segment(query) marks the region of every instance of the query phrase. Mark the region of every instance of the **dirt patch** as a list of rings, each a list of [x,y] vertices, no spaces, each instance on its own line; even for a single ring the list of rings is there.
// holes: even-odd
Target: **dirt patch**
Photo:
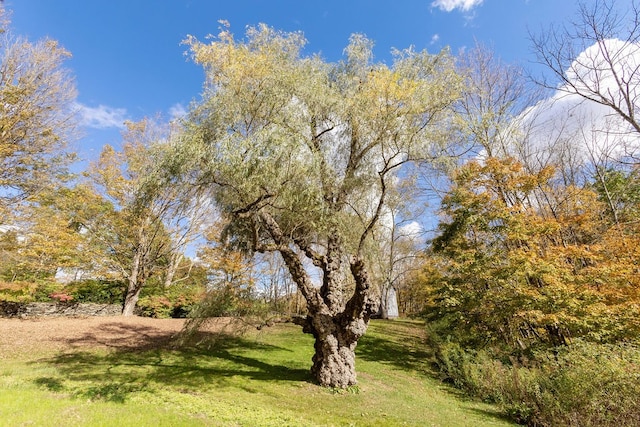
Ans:
[[[61,352],[82,350],[82,348],[98,348],[122,350],[160,347],[168,344],[183,329],[185,319],[156,319],[140,317],[118,317],[56,318],[28,319],[12,319],[0,318],[0,359],[7,358],[21,354],[39,354],[50,351]],[[210,324],[207,329],[211,331],[224,328],[229,320],[221,319]]]

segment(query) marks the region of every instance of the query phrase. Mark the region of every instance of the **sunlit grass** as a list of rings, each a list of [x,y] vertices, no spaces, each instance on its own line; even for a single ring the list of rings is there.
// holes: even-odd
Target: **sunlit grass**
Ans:
[[[313,350],[312,339],[293,325],[283,325],[238,337],[208,337],[197,346],[174,348],[167,347],[121,351],[74,351],[4,359],[0,371],[0,425],[20,425],[179,426],[183,425],[246,426],[498,426],[510,424],[498,416],[494,407],[463,400],[430,376],[428,355],[421,339],[422,327],[418,323],[398,321],[374,321],[358,347],[359,386],[345,391],[332,390],[314,385],[308,371]]]

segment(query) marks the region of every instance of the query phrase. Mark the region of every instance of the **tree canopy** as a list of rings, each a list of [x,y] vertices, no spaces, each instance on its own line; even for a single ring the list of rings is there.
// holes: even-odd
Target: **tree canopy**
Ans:
[[[73,156],[65,150],[76,124],[75,114],[72,107],[76,94],[74,82],[63,64],[71,55],[54,40],[29,41],[25,38],[14,36],[10,30],[6,11],[0,6],[0,17],[2,28],[0,36],[0,213],[8,206],[48,186],[67,172],[66,168]]]
[[[184,143],[182,158],[192,158],[192,171],[197,171],[199,186],[207,186],[228,222],[224,235],[229,243],[251,252],[279,252],[307,303],[308,315],[303,325],[316,339],[313,373],[321,384],[342,387],[355,384],[354,349],[358,339],[365,333],[370,315],[377,310],[377,300],[369,277],[364,253],[373,231],[380,225],[390,189],[411,174],[411,164],[438,158],[445,144],[451,105],[460,92],[460,79],[454,71],[453,59],[446,50],[438,54],[408,50],[395,52],[392,66],[373,62],[372,42],[362,35],[353,35],[345,51],[345,59],[332,65],[315,56],[302,56],[305,40],[300,33],[284,33],[262,25],[248,29],[245,41],[236,40],[224,22],[220,34],[208,44],[189,37],[188,42],[196,62],[203,66],[206,72],[204,99],[190,118],[190,133]]]

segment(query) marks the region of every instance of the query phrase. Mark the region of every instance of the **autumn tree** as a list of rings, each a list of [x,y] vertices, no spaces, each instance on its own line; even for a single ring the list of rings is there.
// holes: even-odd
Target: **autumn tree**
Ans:
[[[158,169],[171,145],[171,137],[149,120],[144,120],[138,123],[128,123],[127,131],[123,135],[124,142],[122,151],[118,151],[108,144],[104,147],[99,159],[92,167],[90,175],[98,191],[112,203],[114,210],[102,223],[93,223],[89,230],[107,249],[113,269],[120,272],[126,279],[128,284],[123,306],[123,315],[132,316],[141,291],[151,275],[163,275],[164,286],[170,286],[187,247],[197,237],[207,205],[193,192],[176,181],[160,186],[151,183],[158,181],[153,178],[165,172]]]
[[[388,189],[411,173],[412,162],[439,156],[450,105],[459,92],[459,81],[448,53],[432,54],[410,50],[396,51],[391,66],[372,61],[372,42],[361,35],[352,36],[343,60],[334,64],[324,62],[319,56],[302,56],[305,41],[301,33],[283,33],[262,25],[248,29],[245,41],[236,40],[225,25],[217,38],[208,44],[189,37],[188,42],[196,62],[206,69],[204,100],[191,114],[191,135],[175,158],[188,160],[199,176],[199,184],[210,191],[226,219],[228,242],[251,252],[279,252],[308,307],[302,329],[315,337],[312,375],[324,386],[347,387],[356,383],[354,347],[366,331],[371,314],[377,312],[377,296],[366,265],[365,248],[378,224],[387,203]]]
[[[253,304],[256,300],[255,295],[255,270],[251,261],[245,253],[224,246],[220,240],[221,236],[221,223],[215,222],[205,232],[203,236],[205,241],[198,249],[198,263],[204,267],[208,277],[207,290],[204,300],[190,321],[189,327],[194,328],[212,317],[231,316],[240,316],[253,314]]]
[[[638,281],[631,271],[637,259],[637,234],[628,232],[603,220],[606,207],[592,189],[573,186],[557,187],[553,182],[553,169],[546,169],[532,175],[515,159],[490,158],[483,164],[472,162],[462,167],[454,177],[454,186],[442,203],[448,219],[441,223],[442,234],[433,242],[435,262],[428,266],[439,265],[439,272],[426,277],[435,296],[434,303],[428,311],[431,319],[442,322],[446,331],[460,341],[475,348],[495,346],[514,353],[539,345],[552,346],[568,345],[576,338],[596,342],[618,342],[636,336],[640,324],[636,321],[639,292]],[[557,196],[551,204],[540,206],[533,194],[542,190]]]
[[[37,277],[52,279],[59,269],[80,270],[88,271],[93,268],[94,261],[91,255],[92,251],[88,248],[89,242],[81,224],[77,221],[80,205],[85,210],[90,202],[82,187],[60,187],[43,190],[27,199],[28,203],[15,208],[13,220],[17,237],[12,251],[6,251],[13,261],[3,266],[13,272],[12,277],[20,277],[24,280]]]
[[[528,82],[523,68],[505,63],[487,46],[477,44],[475,47],[464,52],[459,56],[457,65],[459,72],[465,79],[464,89],[461,97],[455,105],[461,145],[475,155],[488,156],[500,156],[515,155],[519,148],[517,144],[527,132],[517,118],[536,101],[538,94]]]
[[[73,103],[76,93],[73,79],[63,64],[71,55],[55,41],[47,39],[34,42],[13,35],[9,28],[8,13],[0,6],[1,33],[0,38],[0,218],[2,223],[7,217],[9,208],[26,197],[52,185],[60,175],[64,175],[72,155],[64,151],[76,125]]]
[[[61,185],[68,177],[68,166],[74,155],[65,150],[77,124],[73,107],[76,92],[72,76],[63,64],[71,55],[55,41],[47,39],[32,42],[23,37],[15,36],[11,30],[8,12],[0,5],[0,223],[3,243],[1,267],[12,279],[20,275],[53,275],[58,261],[62,264],[74,257],[71,253],[78,235],[70,230],[52,199],[63,200]]]

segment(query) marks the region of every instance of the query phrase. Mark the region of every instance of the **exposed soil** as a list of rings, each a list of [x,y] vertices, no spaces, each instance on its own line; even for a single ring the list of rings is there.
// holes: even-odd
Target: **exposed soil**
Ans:
[[[81,348],[99,348],[121,350],[161,347],[168,344],[182,330],[185,319],[156,319],[140,317],[118,317],[54,318],[26,319],[18,319],[0,318],[0,359],[7,358],[19,354],[40,353],[44,351],[53,351],[58,352],[83,350]],[[216,329],[229,322],[219,320],[218,325],[214,324],[209,329]]]

